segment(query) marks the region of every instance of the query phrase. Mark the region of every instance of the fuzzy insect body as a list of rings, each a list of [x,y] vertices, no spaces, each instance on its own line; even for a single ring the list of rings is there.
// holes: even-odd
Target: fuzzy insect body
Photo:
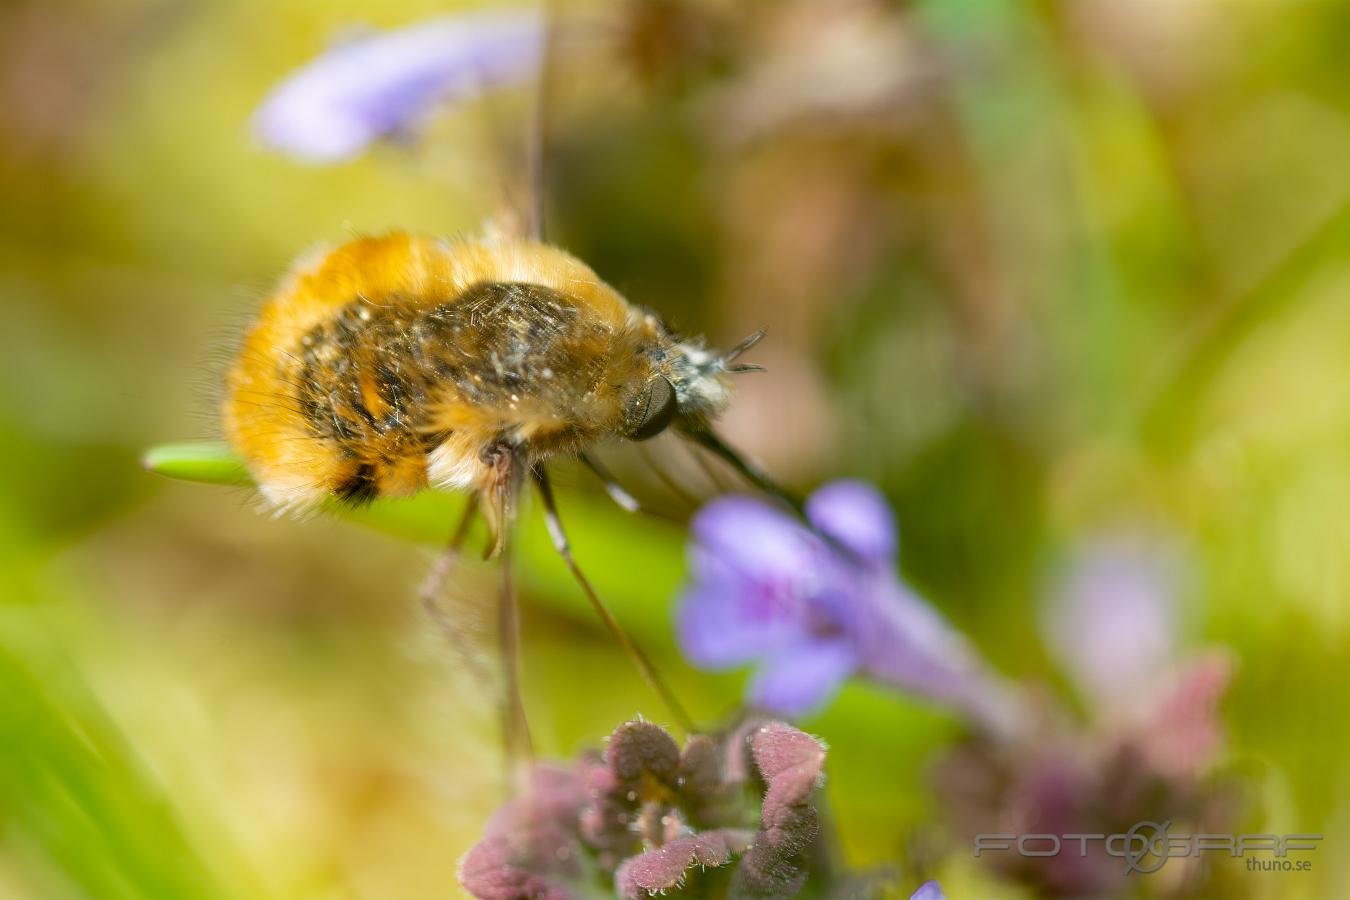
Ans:
[[[727,360],[670,335],[653,315],[628,303],[578,259],[550,245],[521,241],[455,241],[397,233],[354,241],[306,259],[263,307],[230,373],[223,417],[227,436],[272,505],[288,509],[308,509],[329,496],[355,501],[412,494],[429,486],[488,491],[500,474],[494,460],[504,450],[526,468],[557,454],[575,453],[611,436],[644,439],[673,422],[698,431],[725,406]]]

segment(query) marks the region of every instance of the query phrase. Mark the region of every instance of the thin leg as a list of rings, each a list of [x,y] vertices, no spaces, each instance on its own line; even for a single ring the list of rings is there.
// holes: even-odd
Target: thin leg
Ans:
[[[530,468],[543,503],[547,527],[556,549],[606,627],[633,662],[646,682],[661,698],[674,718],[686,731],[693,733],[696,729],[691,718],[659,675],[647,656],[629,636],[598,596],[575,562],[557,510],[549,479],[544,468],[539,465]]]
[[[700,503],[699,499],[675,481],[656,461],[645,445],[636,444],[638,452],[656,475],[663,485],[684,503],[691,507],[697,507]]]
[[[601,482],[610,498],[620,507],[629,513],[638,513],[668,521],[677,521],[673,516],[644,507],[621,485],[617,481],[605,466],[589,454],[582,453],[578,455],[582,462]]]
[[[518,601],[515,592],[513,574],[514,540],[512,535],[516,509],[516,498],[520,480],[520,462],[509,448],[500,448],[491,459],[492,473],[488,488],[496,512],[502,581],[498,610],[498,634],[503,672],[501,707],[503,741],[505,746],[509,782],[517,792],[524,787],[523,780],[532,757],[532,743],[523,702],[520,680],[520,633]]]
[[[712,486],[715,493],[720,494],[728,493],[733,489],[733,485],[728,482],[716,466],[707,459],[705,454],[695,447],[690,453],[699,469]]]
[[[634,513],[641,511],[641,507],[638,501],[630,494],[615,480],[610,472],[597,460],[585,453],[580,453],[580,460],[602,483],[607,493],[616,504],[626,511]]]
[[[439,602],[439,595],[448,577],[457,563],[474,515],[478,508],[478,498],[471,495],[451,537],[423,580],[418,593],[420,603],[428,616],[444,634],[461,660],[472,670],[474,677],[484,684],[492,684],[491,675],[474,653],[473,648],[462,629],[453,621]]]

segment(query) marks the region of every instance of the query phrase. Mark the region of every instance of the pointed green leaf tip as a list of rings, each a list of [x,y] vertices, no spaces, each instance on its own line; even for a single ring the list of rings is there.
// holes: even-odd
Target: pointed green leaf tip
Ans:
[[[413,498],[382,499],[372,504],[355,506],[330,498],[320,507],[341,517],[408,540],[439,543],[444,540],[448,526],[462,510],[463,497],[434,491],[426,491]],[[175,479],[206,484],[249,487],[255,484],[240,460],[224,442],[184,442],[157,446],[145,452],[142,462],[147,471]]]
[[[147,471],[168,477],[201,483],[231,485],[249,485],[253,483],[243,465],[226,444],[219,442],[187,442],[155,446],[143,455],[143,464]]]

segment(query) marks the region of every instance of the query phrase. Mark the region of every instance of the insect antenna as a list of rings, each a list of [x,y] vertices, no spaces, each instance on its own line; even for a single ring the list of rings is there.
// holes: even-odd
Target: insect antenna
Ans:
[[[522,473],[519,458],[508,446],[497,447],[490,460],[491,470],[486,490],[493,505],[497,527],[497,545],[500,558],[501,582],[498,610],[498,637],[503,670],[501,708],[503,739],[508,770],[508,783],[521,790],[532,755],[532,745],[520,684],[520,616],[513,575],[513,526],[516,514],[516,502]]]
[[[759,329],[748,336],[724,354],[720,361],[725,372],[735,374],[766,371],[763,366],[752,364],[746,364],[730,365],[738,358],[761,341],[766,335],[765,329]]]
[[[474,495],[470,495],[463,512],[449,540],[432,565],[419,587],[418,596],[425,613],[446,637],[456,655],[471,671],[480,684],[491,686],[492,676],[475,652],[463,629],[453,621],[439,601],[439,597],[448,577],[459,560],[464,542],[468,535],[473,518],[478,508],[478,498]]]
[[[766,336],[766,329],[759,329],[748,336],[739,343],[724,354],[722,358],[722,363],[731,363],[744,353],[756,345]],[[753,367],[758,370],[762,370],[762,367]],[[727,371],[733,371],[729,367]]]
[[[540,495],[549,534],[557,551],[607,629],[638,669],[643,678],[664,703],[672,716],[687,732],[694,733],[696,729],[692,719],[639,646],[632,640],[595,591],[580,569],[571,552],[570,544],[558,513],[548,474],[542,465],[534,465],[530,470]]]
[[[760,469],[727,444],[714,432],[705,426],[684,427],[680,432],[688,438],[724,461],[749,482],[761,490],[785,503],[800,515],[803,511],[803,504],[800,498],[781,486]]]

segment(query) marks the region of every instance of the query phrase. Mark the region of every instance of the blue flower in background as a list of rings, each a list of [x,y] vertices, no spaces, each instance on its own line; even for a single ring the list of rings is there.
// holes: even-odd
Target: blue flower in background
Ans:
[[[1181,549],[1159,533],[1120,530],[1095,535],[1080,541],[1061,570],[1044,606],[1042,628],[1048,649],[1093,710],[1098,714],[1128,717],[1145,712],[1158,698],[1158,682],[1169,674],[1180,653],[1179,596],[1183,571]]]
[[[945,900],[945,895],[940,885],[937,881],[927,881],[911,896],[910,900]]]
[[[1182,633],[1182,592],[1187,571],[1184,545],[1165,532],[1131,528],[1098,533],[1080,540],[1059,573],[1042,615],[1045,644],[1079,694],[1097,727],[1114,735],[1131,735],[1136,748],[1156,770],[1190,778],[1216,758],[1225,740],[1219,709],[1235,671],[1236,661],[1226,649],[1216,646],[1197,652],[1185,646]]]
[[[521,82],[538,70],[544,45],[544,24],[539,13],[521,10],[446,16],[394,31],[376,33],[340,44],[298,71],[276,88],[255,114],[254,129],[265,144],[311,162],[334,162],[356,157],[377,139],[406,132],[423,122],[438,105],[491,88]]]
[[[899,578],[894,564],[898,532],[885,500],[871,485],[843,480],[821,487],[805,504],[809,526],[777,508],[748,497],[728,497],[710,503],[693,519],[692,579],[678,611],[678,631],[684,653],[697,667],[720,669],[756,664],[748,695],[752,704],[781,715],[800,715],[823,706],[847,677],[858,675],[953,706],[986,726],[1005,729],[1016,705],[1006,688],[990,674],[966,640]]]

